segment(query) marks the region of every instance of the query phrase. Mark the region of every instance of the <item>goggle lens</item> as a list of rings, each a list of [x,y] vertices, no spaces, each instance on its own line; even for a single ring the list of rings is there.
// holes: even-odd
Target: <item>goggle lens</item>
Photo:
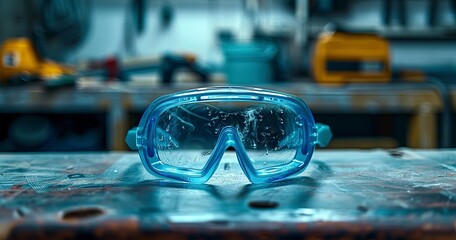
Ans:
[[[287,164],[295,158],[298,149],[302,144],[303,138],[301,117],[289,107],[270,103],[246,102],[209,102],[188,103],[169,108],[158,116],[155,132],[155,144],[158,155],[162,163],[180,168],[202,169],[208,161],[221,133],[225,127],[232,127],[236,128],[245,150],[254,167],[258,169]]]

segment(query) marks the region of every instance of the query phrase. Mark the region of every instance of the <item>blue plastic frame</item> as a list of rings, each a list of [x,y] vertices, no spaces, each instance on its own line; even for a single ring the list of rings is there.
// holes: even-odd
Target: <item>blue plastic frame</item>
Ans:
[[[240,165],[248,179],[253,183],[260,183],[276,181],[299,173],[305,170],[311,159],[316,144],[326,147],[332,136],[329,127],[323,124],[315,124],[312,114],[305,102],[295,96],[279,92],[256,88],[229,86],[213,87],[194,89],[160,97],[151,103],[143,115],[138,127],[129,131],[125,142],[133,149],[137,148],[144,167],[152,174],[162,177],[195,183],[204,183],[209,180],[216,170],[227,147],[234,147]],[[232,102],[236,101],[249,102],[269,103],[286,106],[294,111],[302,121],[302,126],[299,130],[299,139],[301,146],[297,151],[293,161],[285,164],[259,169],[254,168],[240,139],[236,128],[228,126],[222,129],[211,155],[203,168],[199,170],[195,169],[177,167],[165,164],[159,159],[155,143],[156,120],[165,110],[183,104],[202,102],[227,102]]]

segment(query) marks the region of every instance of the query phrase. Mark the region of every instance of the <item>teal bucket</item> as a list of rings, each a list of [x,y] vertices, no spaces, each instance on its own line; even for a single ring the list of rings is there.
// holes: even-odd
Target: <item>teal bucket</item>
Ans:
[[[275,77],[274,60],[277,54],[278,50],[277,46],[273,43],[269,42],[229,42],[222,45],[225,61],[224,68],[228,83],[237,85],[258,84],[264,84],[273,82]]]

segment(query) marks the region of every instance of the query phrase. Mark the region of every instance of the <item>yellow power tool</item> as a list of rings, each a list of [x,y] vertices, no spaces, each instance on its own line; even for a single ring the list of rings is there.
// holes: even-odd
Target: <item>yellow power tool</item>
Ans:
[[[392,76],[388,41],[380,36],[374,34],[354,33],[336,31],[322,33],[316,41],[312,62],[312,70],[315,80],[320,83],[336,83],[340,84],[354,82],[389,82]]]
[[[23,79],[25,82],[27,79],[46,80],[51,80],[51,81],[66,75],[73,75],[75,71],[70,68],[47,59],[40,58],[31,41],[27,38],[11,38],[4,41],[0,48],[0,55],[1,59],[0,66],[0,83],[7,84],[16,79]]]

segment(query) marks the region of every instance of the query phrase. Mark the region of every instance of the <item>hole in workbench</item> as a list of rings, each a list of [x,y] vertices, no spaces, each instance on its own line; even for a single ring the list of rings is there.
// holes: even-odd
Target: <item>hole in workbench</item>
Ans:
[[[91,218],[102,215],[106,212],[104,210],[96,207],[91,207],[89,208],[82,208],[69,210],[63,211],[60,215],[62,219],[67,221],[78,220],[86,219]]]
[[[357,207],[357,211],[358,210],[361,212],[365,212],[369,211],[369,208],[366,206],[362,205],[358,205]]]
[[[230,163],[225,163],[224,166],[224,170],[230,170],[231,166]]]
[[[17,218],[21,218],[25,217],[29,214],[31,210],[25,207],[19,207],[14,210],[13,215]]]
[[[220,226],[226,226],[230,224],[231,223],[227,220],[214,220],[206,222],[209,224]]]
[[[70,179],[83,178],[86,176],[83,174],[78,173],[74,174],[70,174],[66,176]]]
[[[248,205],[249,205],[250,208],[261,209],[270,209],[278,207],[278,202],[265,200],[258,200],[254,201],[250,201]]]
[[[392,157],[400,158],[404,156],[404,153],[402,151],[396,150],[390,150],[389,153]]]

